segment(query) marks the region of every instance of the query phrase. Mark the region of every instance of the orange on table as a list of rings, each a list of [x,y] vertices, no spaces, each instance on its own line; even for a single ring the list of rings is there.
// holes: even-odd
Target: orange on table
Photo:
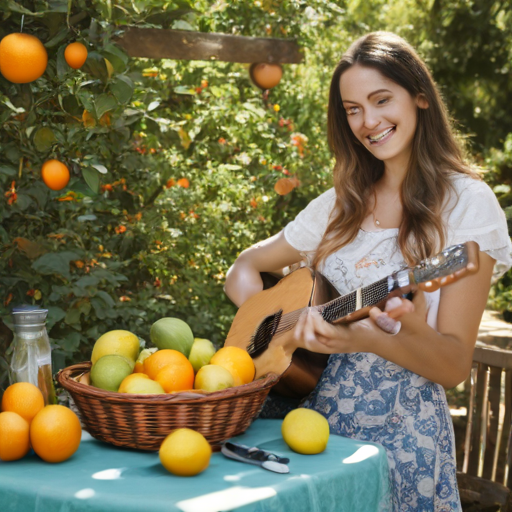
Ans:
[[[57,191],[63,189],[68,184],[70,177],[70,173],[68,167],[61,162],[55,159],[52,159],[45,162],[42,167],[41,174],[44,183],[51,189]]]
[[[64,53],[64,57],[67,63],[70,67],[74,69],[78,69],[82,67],[85,62],[87,58],[88,52],[86,46],[79,42],[74,42],[69,44],[66,48]]]
[[[19,415],[13,412],[5,411],[0,414],[0,460],[7,461],[17,460],[25,456],[28,452],[30,448],[29,437],[29,423]]]
[[[6,389],[2,397],[1,410],[8,411],[16,413],[30,423],[37,413],[44,408],[44,397],[38,387],[33,384],[26,382],[20,382],[11,385]]]
[[[79,447],[80,443],[82,430],[79,419],[75,413],[69,409],[61,405],[48,405],[37,414],[30,425],[30,440],[32,447],[38,456],[47,462],[55,463],[64,461],[73,455]]]
[[[189,390],[193,389],[194,379],[194,371],[191,363],[186,358],[183,360],[177,361],[173,364],[165,366],[158,372],[154,380],[160,384],[166,393]]]
[[[48,58],[47,52],[41,41],[35,36],[23,33],[13,33],[4,37],[0,43],[0,72],[6,79],[14,83],[29,83],[41,77],[47,68]]]
[[[117,392],[120,393],[127,393],[126,389],[128,384],[132,381],[138,379],[148,379],[149,381],[149,376],[143,373],[133,373],[125,377],[121,383]]]
[[[216,352],[210,361],[210,364],[223,366],[225,368],[233,375],[235,386],[246,384],[253,381],[255,374],[255,367],[251,356],[244,350],[238,347],[232,346],[228,346],[222,348]]]
[[[148,375],[151,379],[155,380],[157,375],[165,366],[182,364],[186,362],[190,364],[186,356],[177,350],[169,349],[163,349],[155,352],[145,359],[143,364],[144,366],[144,373]]]

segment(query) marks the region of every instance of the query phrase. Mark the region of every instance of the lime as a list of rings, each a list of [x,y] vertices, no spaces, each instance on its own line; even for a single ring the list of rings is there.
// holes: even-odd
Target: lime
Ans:
[[[97,362],[92,366],[91,373],[91,382],[93,386],[109,391],[117,392],[120,385],[125,378],[132,373],[134,363],[130,360],[120,355],[106,355],[97,360]]]

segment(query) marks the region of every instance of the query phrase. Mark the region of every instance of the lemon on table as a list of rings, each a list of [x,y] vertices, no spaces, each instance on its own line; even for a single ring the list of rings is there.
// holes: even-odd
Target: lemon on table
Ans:
[[[97,361],[92,367],[90,375],[92,385],[101,389],[114,392],[117,392],[120,385],[125,378],[132,373],[133,367],[133,362],[125,357],[118,355],[106,355],[97,360]]]
[[[302,454],[317,454],[323,452],[327,446],[330,432],[327,419],[319,413],[313,410],[304,408],[299,408],[291,411],[287,414],[283,421],[281,431],[284,440],[291,449]]]
[[[159,452],[160,461],[165,468],[170,472],[179,476],[193,476],[205,470],[209,464],[212,450],[210,445],[203,435],[196,431],[186,428],[180,428],[170,433],[162,443]]]
[[[134,334],[125,330],[113,330],[102,335],[95,343],[91,357],[91,361],[93,365],[102,357],[106,355],[118,355],[123,356],[131,360],[135,363],[139,353],[139,338]]]

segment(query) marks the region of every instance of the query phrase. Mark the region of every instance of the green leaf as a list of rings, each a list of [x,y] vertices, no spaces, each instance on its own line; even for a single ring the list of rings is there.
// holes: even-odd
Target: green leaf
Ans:
[[[65,26],[53,37],[43,45],[47,48],[52,48],[56,46],[63,41],[67,37],[68,33],[69,30],[67,26]]]
[[[91,191],[97,194],[99,190],[100,180],[99,175],[97,171],[89,167],[82,167],[82,174]]]
[[[31,204],[32,203],[32,199],[28,195],[24,194],[18,194],[17,199],[15,204],[22,210],[26,210]]]
[[[95,108],[97,119],[100,119],[104,113],[114,109],[117,107],[117,103],[114,97],[106,94],[101,94],[95,101]]]
[[[80,222],[93,221],[97,220],[97,219],[96,215],[92,214],[87,214],[89,215],[83,215],[78,217],[77,220]]]
[[[194,29],[190,24],[185,21],[182,20],[178,20],[173,23],[172,28],[172,29],[176,30],[180,30],[193,31]]]
[[[98,53],[93,51],[88,53],[87,60],[81,70],[104,82],[108,82],[108,72],[105,61],[104,57]]]
[[[111,91],[119,102],[119,103],[123,104],[127,104],[130,100],[133,94],[134,89],[134,85],[131,79],[122,75],[118,75],[112,82],[109,87]]]
[[[39,152],[47,152],[52,146],[56,139],[54,132],[48,127],[42,127],[35,133],[34,138],[34,144]]]
[[[44,16],[45,12],[33,12],[27,9],[22,6],[17,2],[13,0],[7,0],[7,6],[10,11],[16,12],[27,15],[33,16],[40,17]]]
[[[104,166],[100,164],[92,164],[90,165],[96,169],[96,170],[102,174],[106,174],[108,173],[108,169]]]
[[[65,48],[66,47],[62,46],[58,49],[57,54],[57,60],[56,58],[57,66],[57,74],[59,78],[61,78],[67,74],[71,69],[69,65],[67,63],[64,56]]]
[[[65,251],[58,253],[49,253],[45,254],[32,263],[32,268],[37,272],[43,275],[51,275],[56,274],[61,275],[69,279],[71,278],[69,267],[70,262],[73,261],[80,260],[80,256],[72,251]]]
[[[63,319],[66,315],[65,311],[60,308],[61,307],[54,306],[50,306],[46,309],[48,309],[48,313],[46,322],[48,331],[58,322]]]
[[[5,166],[0,166],[0,174],[3,174],[7,176],[16,176],[17,172],[17,170],[11,167]]]
[[[195,95],[197,93],[196,92],[193,88],[186,86],[178,86],[174,88],[174,92],[177,94],[191,95]]]
[[[110,43],[111,44],[106,45],[102,51],[102,53],[111,63],[116,73],[120,73],[124,72],[129,61],[129,56],[117,47]]]

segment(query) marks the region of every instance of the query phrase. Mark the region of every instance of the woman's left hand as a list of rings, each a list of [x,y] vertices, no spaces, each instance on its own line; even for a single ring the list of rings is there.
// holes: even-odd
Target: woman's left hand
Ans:
[[[334,325],[325,321],[320,313],[315,308],[307,308],[302,314],[298,321],[294,331],[294,338],[300,342],[302,347],[313,352],[329,354],[336,353],[349,353],[361,350],[353,341],[353,329],[374,329],[376,325],[380,330],[390,334],[396,334],[400,328],[399,318],[403,315],[414,311],[415,307],[411,301],[395,297],[387,301],[384,311],[375,307],[370,310],[370,320],[364,320],[348,325]]]

